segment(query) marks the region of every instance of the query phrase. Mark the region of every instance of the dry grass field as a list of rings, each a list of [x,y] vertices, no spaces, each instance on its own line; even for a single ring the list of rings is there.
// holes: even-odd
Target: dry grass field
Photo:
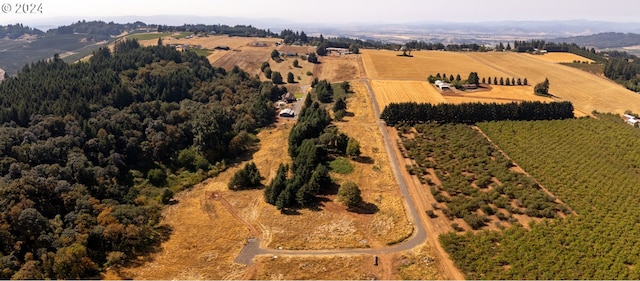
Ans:
[[[373,256],[357,255],[353,256],[345,255],[346,256],[334,257],[274,257],[272,256],[256,258],[258,264],[255,275],[252,279],[261,280],[317,280],[321,279],[326,280],[357,280],[374,279],[376,276],[369,273],[372,266]]]
[[[335,196],[326,196],[320,206],[321,211],[302,209],[298,215],[285,215],[263,201],[261,190],[234,192],[227,190],[226,184],[235,171],[244,165],[240,164],[178,196],[179,204],[171,206],[165,211],[163,222],[174,229],[170,239],[163,244],[160,251],[140,260],[136,266],[111,271],[107,277],[145,279],[241,279],[246,275],[247,267],[232,262],[251,233],[238,217],[254,226],[262,232],[263,247],[292,249],[371,248],[385,247],[389,243],[407,236],[413,231],[405,215],[404,205],[391,171],[383,141],[378,131],[376,121],[365,86],[361,83],[352,83],[355,94],[348,99],[349,112],[354,114],[338,124],[341,129],[358,138],[363,154],[363,163],[354,163],[355,168],[353,174],[337,177],[338,181],[353,180],[361,187],[366,202],[374,204],[379,210],[370,214],[358,214],[346,211],[345,207],[335,201]],[[257,260],[257,278],[265,278],[286,272],[285,278],[312,277],[327,279],[364,278],[372,269],[345,268],[342,256],[317,258],[291,258],[301,262],[287,262],[272,268],[272,263],[279,261]],[[287,136],[293,123],[289,120],[279,120],[273,128],[259,132],[260,147],[250,160],[255,162],[267,182],[274,176],[280,162],[290,163],[287,151]],[[230,203],[233,213],[218,200],[210,200],[213,191]],[[361,264],[363,257],[347,258],[346,264]],[[301,264],[311,264],[307,271],[301,271]],[[364,258],[371,263],[371,256]],[[319,270],[320,265],[328,269]]]
[[[562,52],[550,52],[552,53],[547,53],[543,55],[529,55],[539,59],[550,62],[561,63],[571,63],[575,61],[582,62],[586,62],[591,63],[595,61],[572,53]]]
[[[631,110],[635,112],[640,112],[640,95],[632,92],[619,85],[604,78],[573,68],[555,63],[541,60],[531,55],[512,53],[468,53],[467,56],[494,68],[511,73],[516,77],[527,77],[531,85],[541,82],[547,77],[550,82],[550,93],[562,100],[571,101],[577,111],[583,114],[589,114],[594,110],[622,114],[626,110]]]
[[[372,80],[371,85],[376,95],[376,100],[381,111],[385,106],[391,103],[396,103],[408,101],[414,101],[420,103],[431,103],[435,104],[447,102],[440,92],[442,92],[426,81],[407,81],[385,80]]]
[[[564,100],[571,101],[574,105],[577,116],[589,115],[593,110],[622,114],[626,110],[640,112],[640,96],[615,83],[601,77],[573,68],[558,64],[557,61],[577,58],[566,54],[555,54],[540,56],[507,52],[475,53],[462,53],[431,51],[425,51],[413,52],[414,58],[397,57],[398,52],[384,51],[364,50],[362,55],[367,74],[370,79],[424,81],[428,75],[444,72],[448,75],[460,73],[463,78],[471,71],[478,72],[480,78],[487,77],[504,77],[527,78],[530,85],[535,85],[547,78],[551,81],[550,92],[555,96],[554,100]],[[526,93],[531,87],[495,87],[492,91],[485,93],[466,93],[450,97],[444,95],[445,101],[450,102],[496,101],[541,100],[541,98]],[[376,93],[382,104],[385,99],[401,98],[378,93],[384,91],[383,86],[379,92],[376,87]],[[412,101],[421,101],[423,97],[417,100],[413,96]],[[373,84],[379,83],[374,80]],[[391,84],[397,82],[387,82]]]
[[[231,215],[219,201],[212,200],[208,193],[215,191],[222,191],[225,195],[226,183],[236,169],[231,169],[218,177],[204,182],[187,191],[180,193],[176,197],[179,203],[168,207],[164,210],[162,223],[171,227],[172,233],[169,240],[165,241],[158,252],[142,258],[133,266],[110,271],[109,276],[119,279],[151,279],[160,280],[183,279],[224,279],[227,275],[237,272],[243,272],[246,266],[234,263],[233,261],[244,245],[244,241],[249,235],[248,229]]]
[[[403,57],[397,56],[401,52],[377,50],[362,50],[362,55],[367,75],[369,79],[385,80],[402,80],[425,81],[429,75],[433,75],[446,73],[447,76],[460,74],[465,80],[470,72],[478,72],[480,77],[494,76],[503,77],[511,76],[506,73],[469,58],[465,53],[437,51],[416,51],[412,52],[413,57]]]
[[[343,81],[361,79],[366,77],[362,64],[361,55],[356,55],[352,54],[350,55],[336,56],[332,55],[319,58],[320,64],[316,65],[315,72],[320,80],[327,80],[331,82],[339,82]]]

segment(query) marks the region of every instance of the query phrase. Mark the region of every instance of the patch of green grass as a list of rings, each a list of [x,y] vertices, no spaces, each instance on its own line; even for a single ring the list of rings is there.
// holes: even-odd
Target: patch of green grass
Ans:
[[[208,175],[204,171],[200,170],[194,173],[187,170],[183,170],[176,174],[172,174],[168,175],[167,180],[167,185],[170,189],[176,193],[190,188],[206,179]]]
[[[339,157],[329,163],[329,166],[331,169],[333,171],[340,174],[349,174],[353,172],[354,168],[349,159],[341,157]]]
[[[192,33],[194,32],[181,32],[180,34],[173,36],[173,37],[177,39],[181,39],[194,34]]]
[[[158,39],[158,38],[168,36],[172,34],[170,33],[142,33],[140,34],[134,34],[126,36],[126,38],[131,39],[143,40]]]
[[[208,49],[190,49],[197,54],[197,55],[206,57],[213,53],[213,51]]]
[[[561,63],[561,64],[579,69],[583,71],[598,75],[603,75],[604,73],[604,65],[602,64],[597,64],[577,63]]]

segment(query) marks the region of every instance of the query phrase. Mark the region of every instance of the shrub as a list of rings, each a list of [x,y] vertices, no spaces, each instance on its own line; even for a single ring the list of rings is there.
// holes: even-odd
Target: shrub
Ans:
[[[350,160],[347,159],[342,157],[339,157],[329,163],[329,166],[331,169],[333,171],[340,174],[349,174],[353,172],[354,168],[350,161]]]
[[[347,181],[341,185],[338,191],[338,201],[342,203],[349,208],[353,208],[359,206],[363,201],[361,196],[361,192],[357,184],[351,181]]]
[[[167,176],[164,170],[157,168],[148,171],[147,176],[148,179],[151,184],[158,187],[166,185],[166,182]]]

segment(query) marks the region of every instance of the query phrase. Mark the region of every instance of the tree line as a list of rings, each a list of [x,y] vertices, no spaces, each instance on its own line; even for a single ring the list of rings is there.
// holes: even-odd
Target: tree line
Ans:
[[[573,106],[569,101],[545,103],[534,101],[524,101],[504,104],[490,103],[474,103],[452,104],[443,103],[435,105],[426,103],[419,104],[414,102],[400,103],[392,103],[385,107],[380,117],[389,125],[394,126],[400,123],[413,124],[427,122],[472,124],[485,121],[514,120],[549,120],[574,118],[573,110]]]
[[[279,88],[270,82],[264,82],[236,67],[230,71],[213,67],[206,59],[191,52],[177,52],[174,48],[160,46],[142,47],[134,40],[118,42],[112,52],[106,48],[97,50],[89,61],[67,64],[57,57],[25,66],[22,72],[0,84],[0,216],[0,277],[20,279],[59,279],[94,278],[104,268],[120,264],[161,241],[167,231],[158,226],[162,206],[170,202],[174,193],[224,169],[225,163],[252,147],[257,129],[272,123],[275,117],[272,101],[281,94]],[[249,171],[252,185],[257,176]]]
[[[633,55],[628,56],[610,57],[605,64],[604,73],[606,77],[624,86],[628,89],[636,92],[640,92],[640,62],[637,57]]]
[[[33,28],[19,24],[12,25],[12,24],[5,25],[7,26],[0,25],[0,30],[2,30],[0,37],[4,37],[10,39],[17,39],[24,35],[29,35],[40,36],[46,33],[36,28]]]

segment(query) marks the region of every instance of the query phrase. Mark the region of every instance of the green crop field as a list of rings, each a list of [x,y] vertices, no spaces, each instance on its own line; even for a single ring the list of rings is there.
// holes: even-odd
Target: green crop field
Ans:
[[[640,191],[640,151],[637,146],[640,135],[640,130],[625,124],[619,116],[599,114],[596,118],[586,118],[555,121],[516,122],[512,121],[482,123],[478,126],[528,172],[568,205],[577,214],[565,218],[546,221],[532,225],[531,230],[520,227],[510,227],[503,232],[487,231],[462,235],[451,233],[440,236],[442,244],[468,279],[640,279],[640,212],[637,195]]]

